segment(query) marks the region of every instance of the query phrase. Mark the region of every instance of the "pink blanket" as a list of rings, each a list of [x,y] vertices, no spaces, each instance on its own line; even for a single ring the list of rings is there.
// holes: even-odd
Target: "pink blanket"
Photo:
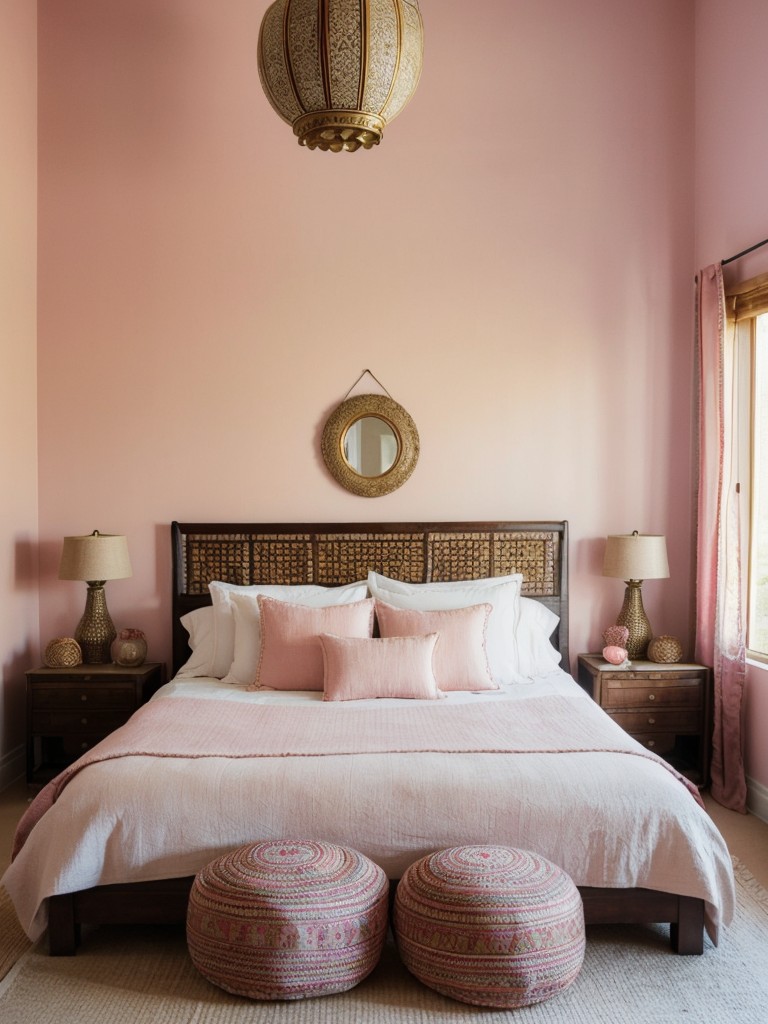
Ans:
[[[310,706],[264,705],[189,698],[157,699],[139,709],[127,723],[62,772],[40,792],[18,824],[12,857],[20,851],[33,827],[75,775],[88,766],[117,758],[136,756],[195,758],[314,757],[328,755],[419,752],[464,753],[574,753],[597,752],[624,753],[656,761],[680,780],[701,803],[697,788],[658,756],[643,749],[594,705],[580,697],[551,696],[512,702],[489,698],[488,702],[454,705],[425,702],[391,705],[315,702]],[[577,735],[573,735],[575,721],[579,721]]]

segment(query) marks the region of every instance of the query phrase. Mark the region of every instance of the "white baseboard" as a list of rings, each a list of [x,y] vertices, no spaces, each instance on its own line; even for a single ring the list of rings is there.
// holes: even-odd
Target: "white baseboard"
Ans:
[[[23,745],[19,746],[5,754],[0,759],[0,791],[6,788],[19,779],[24,777],[26,769],[25,760],[25,749]]]
[[[753,779],[747,778],[747,785],[748,789],[747,798],[747,803],[749,811],[763,821],[768,823],[768,787],[764,786]]]

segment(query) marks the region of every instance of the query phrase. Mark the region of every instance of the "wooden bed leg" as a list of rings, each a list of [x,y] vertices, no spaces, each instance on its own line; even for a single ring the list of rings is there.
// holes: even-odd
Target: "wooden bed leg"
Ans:
[[[49,921],[48,925],[49,939],[49,955],[54,956],[74,956],[80,940],[80,925],[76,922],[75,911],[75,903],[72,894],[66,894],[49,897]]]
[[[704,946],[704,901],[696,898],[681,896],[679,900],[678,920],[670,924],[670,938],[673,951],[680,955],[702,955]]]

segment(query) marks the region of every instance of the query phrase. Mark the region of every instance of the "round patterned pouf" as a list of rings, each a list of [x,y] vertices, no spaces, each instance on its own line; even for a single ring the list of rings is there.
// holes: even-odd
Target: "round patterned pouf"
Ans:
[[[574,981],[582,965],[585,948],[584,916],[581,896],[571,878],[562,869],[537,854],[501,846],[465,846],[444,850],[422,858],[406,870],[395,893],[394,928],[401,957],[407,968],[428,987],[465,1003],[500,1008],[514,1008],[541,1002],[559,993]]]
[[[245,846],[214,860],[198,873],[192,886],[187,915],[187,943],[194,966],[211,982],[230,992],[256,999],[299,999],[346,991],[367,976],[379,960],[387,931],[389,883],[382,869],[358,852],[328,843],[307,841],[268,841]]]

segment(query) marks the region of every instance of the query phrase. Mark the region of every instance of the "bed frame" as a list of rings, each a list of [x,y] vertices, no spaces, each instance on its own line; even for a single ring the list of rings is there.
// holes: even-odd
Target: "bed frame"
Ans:
[[[551,642],[561,653],[563,667],[570,671],[568,640],[568,544],[567,521],[547,522],[490,522],[335,524],[172,524],[173,596],[173,668],[174,674],[189,655],[186,632],[179,619],[187,612],[211,603],[207,584],[215,579],[236,584],[313,584],[336,586],[365,578],[369,570],[410,582],[451,581],[523,573],[523,595],[542,601],[560,620]],[[49,947],[52,955],[74,955],[83,924],[183,923],[192,877],[149,882],[102,886],[49,898]],[[704,900],[645,889],[604,889],[581,887],[586,924],[621,923],[669,923],[672,949],[681,954],[703,953]]]

